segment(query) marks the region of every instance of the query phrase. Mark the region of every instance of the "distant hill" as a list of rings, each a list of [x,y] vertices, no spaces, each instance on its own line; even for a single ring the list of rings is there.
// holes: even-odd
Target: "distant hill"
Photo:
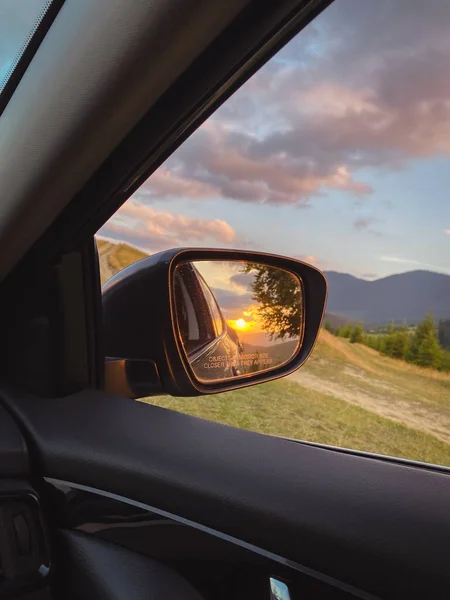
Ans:
[[[338,315],[354,321],[362,321],[367,324],[384,324],[392,321],[414,323],[422,319],[426,314],[431,312],[436,319],[450,318],[450,276],[427,271],[420,270],[390,276],[373,281],[362,280],[350,275],[332,271],[324,272],[328,282],[328,293],[327,314]]]
[[[399,322],[415,323],[423,319],[426,314],[431,312],[438,319],[450,318],[450,276],[422,270],[418,270],[370,281],[363,280],[348,274],[331,271],[324,272],[328,282],[327,318],[334,327],[361,321],[369,325],[381,325],[392,321]],[[102,283],[121,269],[147,256],[144,252],[124,243],[114,243],[107,240],[97,239]],[[254,339],[253,343],[258,346],[262,341]]]
[[[328,322],[334,330],[335,329],[342,327],[348,324],[352,326],[357,324],[359,320],[352,319],[343,315],[334,314],[329,312],[326,312],[325,318],[324,322]]]

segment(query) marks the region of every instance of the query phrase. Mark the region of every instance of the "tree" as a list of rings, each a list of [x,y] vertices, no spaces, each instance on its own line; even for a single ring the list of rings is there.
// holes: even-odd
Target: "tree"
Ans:
[[[392,354],[393,358],[405,359],[409,350],[411,342],[410,335],[406,327],[402,327],[401,329],[397,331],[393,334],[392,347]]]
[[[325,321],[324,329],[332,334],[334,334],[335,333],[330,321],[328,320]]]
[[[439,320],[438,332],[439,342],[442,347],[447,349],[450,348],[450,319]]]
[[[408,352],[407,359],[411,362],[424,367],[439,368],[443,360],[442,350],[439,344],[437,330],[432,315],[427,315],[422,322],[417,327],[412,340],[410,351]]]
[[[367,346],[373,349],[378,350],[380,349],[379,338],[379,336],[371,334],[367,334],[365,338],[365,342]]]
[[[390,327],[387,334],[384,339],[383,350],[382,348],[383,353],[393,358],[400,359],[405,359],[409,351],[411,341],[408,330],[405,326],[396,330],[392,327]]]
[[[443,350],[442,355],[442,362],[441,360],[440,370],[444,371],[445,372],[450,372],[450,351],[446,350]]]
[[[350,340],[351,343],[363,343],[364,339],[364,332],[363,328],[361,324],[356,324],[351,331]]]
[[[346,338],[350,338],[351,337],[352,329],[350,325],[348,324],[347,324],[343,326],[340,331],[340,337]]]
[[[418,349],[416,362],[419,366],[428,367],[439,369],[442,363],[442,350],[439,345],[436,335],[429,331],[425,336],[420,344]]]
[[[255,274],[250,288],[253,293],[252,299],[259,303],[258,314],[262,323],[262,327],[269,335],[271,340],[299,337],[303,319],[302,289],[297,277],[285,270],[255,263],[247,263],[242,272]]]

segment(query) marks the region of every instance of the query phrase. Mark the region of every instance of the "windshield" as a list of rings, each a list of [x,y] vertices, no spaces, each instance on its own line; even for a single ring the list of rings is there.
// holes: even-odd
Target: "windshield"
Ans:
[[[24,55],[38,31],[39,27],[53,2],[49,0],[1,0],[0,5],[0,97],[6,89],[8,84],[18,68]]]

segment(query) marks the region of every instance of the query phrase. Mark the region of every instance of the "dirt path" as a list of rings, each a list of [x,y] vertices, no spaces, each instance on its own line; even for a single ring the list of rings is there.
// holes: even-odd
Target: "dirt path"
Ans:
[[[450,414],[436,407],[424,405],[423,403],[406,401],[389,394],[389,387],[384,381],[379,381],[377,386],[377,378],[369,377],[359,368],[346,367],[345,372],[353,378],[355,383],[337,383],[315,375],[302,368],[289,376],[302,386],[308,389],[327,394],[336,398],[361,407],[382,416],[433,435],[445,442],[450,443]],[[365,381],[374,387],[379,387],[379,393],[374,393],[362,390],[359,386]]]
[[[115,274],[111,267],[108,258],[110,252],[114,245],[104,240],[99,248],[99,256],[101,279],[102,284]]]

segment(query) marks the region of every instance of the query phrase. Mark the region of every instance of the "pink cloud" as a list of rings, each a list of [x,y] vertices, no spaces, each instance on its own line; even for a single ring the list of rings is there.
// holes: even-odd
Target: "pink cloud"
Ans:
[[[189,217],[155,209],[129,200],[99,232],[99,235],[127,242],[151,252],[155,252],[170,248],[192,244],[209,245],[231,245],[236,239],[236,231],[226,222],[219,219],[205,219]]]
[[[152,197],[229,198],[244,202],[301,205],[328,190],[339,190],[358,197],[372,193],[372,189],[358,173],[363,167],[397,169],[412,161],[441,155],[450,156],[450,79],[447,74],[450,57],[450,6],[444,2],[414,3],[409,0],[380,0],[376,6],[350,0],[341,0],[330,7],[247,83],[170,158],[143,187]]]
[[[316,266],[320,265],[322,261],[317,257],[313,255],[296,255],[295,257],[296,259],[309,264]]]
[[[306,157],[289,156],[281,149],[267,157],[261,156],[253,148],[259,144],[258,138],[247,134],[237,134],[214,121],[210,121],[200,130],[201,135],[191,145],[190,141],[171,158],[172,172],[166,164],[161,175],[158,170],[145,184],[143,188],[146,193],[156,197],[181,196],[186,189],[186,196],[198,198],[211,197],[223,197],[248,202],[283,204],[301,204],[325,187],[342,190],[359,195],[370,193],[371,187],[356,180],[344,164],[335,164],[326,172],[319,172],[313,162]]]
[[[204,198],[210,196],[214,196],[216,192],[215,188],[194,179],[190,179],[179,176],[168,168],[162,165],[151,177],[151,184],[144,187],[153,195],[160,198],[174,196],[194,198]]]

